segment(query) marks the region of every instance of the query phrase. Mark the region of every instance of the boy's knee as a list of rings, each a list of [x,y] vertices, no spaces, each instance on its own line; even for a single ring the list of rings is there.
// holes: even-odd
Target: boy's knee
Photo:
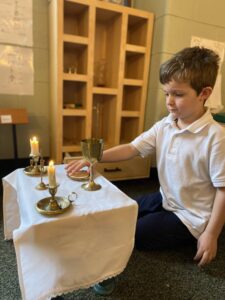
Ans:
[[[143,232],[138,224],[137,224],[135,236],[135,245],[136,249],[141,250],[146,250],[146,242],[144,237]]]
[[[155,229],[154,231],[153,228],[145,228],[142,223],[137,222],[137,224],[135,236],[135,248],[138,250],[146,251],[157,250],[161,249],[163,247],[162,245],[164,244],[160,237],[158,235]]]
[[[139,237],[138,239],[136,235],[135,237],[135,248],[139,250],[142,250],[142,244],[140,240],[139,241]]]

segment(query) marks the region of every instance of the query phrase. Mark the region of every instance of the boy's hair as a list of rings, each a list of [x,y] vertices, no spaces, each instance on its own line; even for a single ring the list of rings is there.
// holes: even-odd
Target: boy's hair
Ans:
[[[160,83],[165,84],[173,80],[180,82],[186,82],[190,84],[193,89],[197,92],[198,96],[204,87],[214,87],[218,71],[220,58],[215,52],[209,49],[200,47],[190,47],[184,49],[177,53],[170,59],[161,65],[160,70]]]

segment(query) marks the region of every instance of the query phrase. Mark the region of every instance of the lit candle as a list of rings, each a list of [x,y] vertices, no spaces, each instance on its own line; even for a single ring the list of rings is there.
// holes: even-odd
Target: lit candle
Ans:
[[[34,135],[33,139],[30,139],[31,155],[35,156],[39,156],[40,152],[39,154],[39,142],[35,136]]]
[[[49,187],[56,187],[57,184],[56,183],[55,169],[54,162],[51,160],[49,163],[48,169],[48,173]]]

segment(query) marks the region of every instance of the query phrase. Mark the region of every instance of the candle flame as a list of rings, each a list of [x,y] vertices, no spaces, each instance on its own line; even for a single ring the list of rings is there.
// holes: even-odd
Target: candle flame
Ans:
[[[35,136],[31,139],[30,140],[31,142],[36,143],[38,142],[37,137]]]
[[[54,166],[54,161],[52,159],[49,163],[49,166]]]

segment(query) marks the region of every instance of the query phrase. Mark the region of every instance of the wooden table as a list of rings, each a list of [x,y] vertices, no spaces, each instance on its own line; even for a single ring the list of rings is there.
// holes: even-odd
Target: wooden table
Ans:
[[[5,108],[1,108],[0,111],[0,125],[12,125],[13,139],[14,154],[14,158],[17,159],[18,157],[17,141],[16,130],[16,125],[19,124],[27,124],[28,122],[28,117],[26,109],[17,109]]]

